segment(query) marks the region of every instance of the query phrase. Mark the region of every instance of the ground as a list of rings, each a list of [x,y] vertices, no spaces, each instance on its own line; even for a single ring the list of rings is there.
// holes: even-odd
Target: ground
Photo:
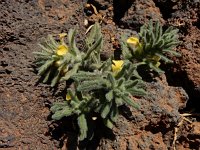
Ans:
[[[173,149],[175,146],[177,150],[193,149],[198,150],[200,146],[200,118],[198,114],[200,111],[200,0],[169,0],[165,1],[161,0],[74,0],[1,0],[0,3],[0,105],[0,148],[9,150],[18,149],[43,149],[47,150],[54,149],[83,149],[114,150]],[[146,77],[147,85],[148,95],[136,100],[140,106],[140,110],[131,109],[125,106],[121,108],[121,115],[113,131],[104,128],[98,122],[96,128],[97,131],[93,141],[77,142],[77,133],[71,122],[70,118],[66,118],[59,122],[52,122],[49,109],[52,103],[57,100],[63,95],[62,91],[63,85],[61,84],[57,90],[51,88],[47,85],[38,82],[39,77],[35,69],[33,52],[39,50],[38,43],[41,39],[49,34],[57,35],[59,33],[66,32],[71,28],[76,28],[78,32],[77,38],[81,49],[87,27],[96,21],[100,22],[104,36],[104,51],[102,56],[107,57],[113,54],[115,50],[119,48],[118,41],[121,34],[128,32],[135,35],[139,30],[140,26],[149,21],[148,19],[159,20],[165,27],[172,26],[179,29],[179,33],[181,44],[177,47],[177,51],[181,53],[183,57],[177,58],[171,58],[176,62],[173,64],[160,66],[166,73],[160,76],[154,77],[151,81]],[[186,113],[193,114],[188,116]]]

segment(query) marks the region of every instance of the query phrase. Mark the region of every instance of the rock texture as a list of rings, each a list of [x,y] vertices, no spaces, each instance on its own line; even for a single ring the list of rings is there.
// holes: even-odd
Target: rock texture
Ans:
[[[174,136],[174,129],[181,119],[181,113],[189,112],[198,113],[200,104],[200,29],[200,4],[199,0],[133,0],[51,0],[1,0],[0,3],[0,148],[9,150],[22,149],[43,149],[47,150],[56,149],[83,149],[118,150],[168,149],[172,148],[172,144]],[[93,23],[97,21],[101,23],[104,40],[104,47],[102,55],[103,59],[110,57],[115,53],[119,53],[120,47],[119,42],[120,36],[126,32],[132,35],[137,35],[140,26],[151,19],[158,20],[166,27],[170,25],[179,29],[180,39],[182,42],[177,49],[183,56],[179,58],[172,58],[175,63],[171,65],[161,65],[166,73],[160,77],[156,77],[153,81],[147,83],[147,87],[148,95],[143,98],[133,98],[140,106],[139,111],[125,106],[121,108],[121,114],[113,132],[107,129],[103,128],[101,123],[97,122],[97,133],[92,141],[77,142],[77,130],[76,125],[72,124],[71,118],[65,118],[59,122],[52,122],[49,108],[51,104],[64,96],[63,85],[59,85],[58,89],[52,89],[47,85],[39,83],[39,78],[36,74],[34,63],[34,56],[31,52],[39,50],[37,43],[44,37],[50,34],[56,35],[62,32],[66,32],[71,28],[76,28],[78,31],[77,37],[78,47],[84,50],[83,42],[87,28]],[[177,134],[176,149],[199,149],[200,145],[199,124],[199,116],[186,117],[193,123],[184,122]],[[88,25],[83,23],[88,21]],[[88,8],[87,3],[91,5]]]

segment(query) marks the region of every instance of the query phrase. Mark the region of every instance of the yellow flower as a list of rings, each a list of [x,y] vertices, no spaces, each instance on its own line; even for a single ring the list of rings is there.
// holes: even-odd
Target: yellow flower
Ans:
[[[67,33],[60,33],[59,35],[60,39],[63,39],[66,35],[67,37]]]
[[[68,51],[68,47],[66,45],[62,44],[63,45],[59,45],[56,51],[56,54],[60,56],[61,56],[65,55]]]
[[[159,63],[160,57],[155,55],[156,56],[151,57],[153,58],[151,59],[155,61],[155,66],[158,67],[160,66],[160,61]]]
[[[158,62],[154,65],[158,68],[159,67],[161,63],[159,62]]]
[[[59,36],[61,44],[64,44],[64,37],[67,36],[67,33],[60,33]]]
[[[139,39],[136,37],[131,37],[127,39],[127,43],[134,46],[135,47],[140,45]]]
[[[160,60],[160,57],[155,55],[155,56],[152,57],[153,60],[157,62]]]
[[[122,60],[113,60],[112,63],[113,61],[112,67],[112,71],[116,74],[120,71],[121,71],[124,61]]]
[[[66,94],[66,99],[67,101],[71,100],[71,95],[70,97],[69,93]]]

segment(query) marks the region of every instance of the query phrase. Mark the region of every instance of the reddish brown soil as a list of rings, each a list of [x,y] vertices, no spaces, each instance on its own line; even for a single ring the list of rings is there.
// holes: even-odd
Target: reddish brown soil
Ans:
[[[200,2],[197,0],[181,0],[177,1],[173,0],[137,0],[133,1],[129,0],[89,0],[87,1],[95,7],[98,13],[91,7],[85,7],[87,0],[5,0],[1,0],[0,3],[0,109],[0,148],[9,150],[20,149],[43,149],[47,150],[56,149],[78,149],[119,150],[144,150],[153,149],[158,150],[173,149],[172,143],[174,136],[174,130],[176,126],[181,120],[181,114],[189,112],[195,115],[186,118],[193,122],[184,121],[177,133],[177,137],[176,146],[177,150],[188,149],[199,149],[200,145],[200,117],[195,114],[200,112]],[[180,39],[182,42],[177,49],[183,56],[180,58],[173,58],[176,64],[160,66],[165,70],[166,74],[151,80],[148,77],[144,78],[148,81],[147,85],[148,95],[141,99],[137,99],[137,103],[140,104],[140,110],[130,109],[125,106],[121,108],[121,114],[115,128],[112,131],[104,128],[100,122],[97,122],[95,140],[78,143],[76,127],[71,124],[71,118],[66,118],[59,122],[52,122],[49,108],[52,103],[62,97],[62,90],[64,85],[60,85],[57,90],[51,88],[47,85],[42,84],[38,82],[39,77],[36,74],[34,63],[34,56],[32,52],[40,50],[37,44],[41,39],[49,34],[55,35],[61,32],[67,32],[69,28],[78,28],[78,33],[77,38],[81,49],[84,38],[84,34],[87,28],[83,23],[86,18],[90,24],[96,21],[102,22],[102,31],[104,35],[104,49],[103,56],[108,57],[114,53],[114,50],[119,48],[118,39],[122,33],[127,32],[134,34],[139,31],[139,27],[150,19],[158,20],[166,27],[170,25],[179,29]]]

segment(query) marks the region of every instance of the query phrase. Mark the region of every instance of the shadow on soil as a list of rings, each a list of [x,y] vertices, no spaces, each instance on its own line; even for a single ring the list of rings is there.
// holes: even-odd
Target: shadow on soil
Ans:
[[[183,112],[200,113],[200,107],[199,109],[200,104],[200,100],[199,102],[200,96],[200,89],[195,88],[195,85],[189,79],[186,72],[178,69],[180,67],[176,66],[175,67],[179,71],[175,72],[171,69],[174,68],[170,65],[169,65],[165,68],[165,72],[168,84],[169,84],[169,86],[181,87],[185,90],[189,97],[189,99],[186,106],[187,107],[182,110],[179,111]]]
[[[79,129],[75,118],[73,117],[66,117],[68,118],[64,118],[59,121],[51,122],[53,123],[49,126],[49,130],[46,134],[52,137],[52,139],[56,140],[60,142],[59,145],[60,148],[64,148],[68,150],[76,150],[78,147],[80,150],[84,150],[84,149],[88,150],[92,150],[97,149],[98,146],[102,138],[107,139],[114,140],[115,138],[115,136],[111,130],[105,127],[106,126],[102,124],[102,121],[97,119],[95,122],[94,127],[94,134],[92,140],[87,139],[80,142],[78,142],[78,133]],[[48,120],[51,120],[51,115],[53,114],[50,114],[48,118]]]
[[[171,18],[172,13],[176,12],[175,11],[174,9],[173,11],[173,7],[176,3],[177,2],[173,2],[169,0],[162,1],[160,0],[161,1],[157,0],[153,0],[156,6],[159,8],[164,20],[166,20],[170,18]]]
[[[129,0],[113,0],[114,13],[114,17],[113,19],[115,23],[120,22],[120,20],[123,16],[124,18],[124,16],[127,11],[131,6],[133,2]]]

